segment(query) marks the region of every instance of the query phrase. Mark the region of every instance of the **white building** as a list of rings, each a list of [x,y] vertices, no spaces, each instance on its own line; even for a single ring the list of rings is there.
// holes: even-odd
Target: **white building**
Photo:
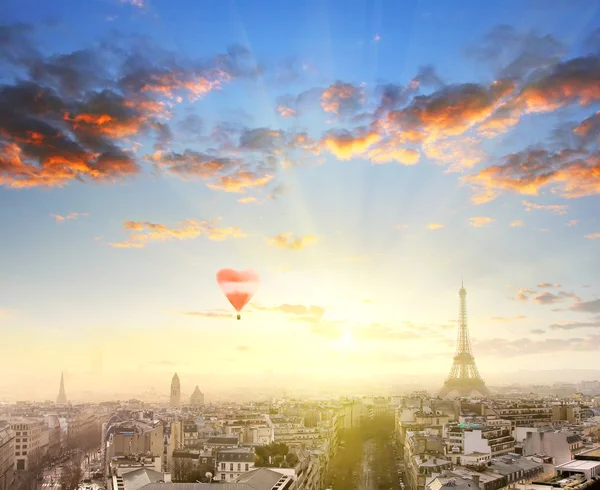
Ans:
[[[216,477],[218,480],[231,482],[237,478],[243,473],[248,471],[254,468],[254,460],[255,454],[253,448],[235,448],[231,449],[223,449],[218,452],[216,464]]]

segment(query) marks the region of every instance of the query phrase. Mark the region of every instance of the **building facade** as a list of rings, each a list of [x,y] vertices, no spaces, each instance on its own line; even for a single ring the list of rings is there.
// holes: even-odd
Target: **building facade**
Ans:
[[[8,422],[4,421],[0,421],[0,490],[7,490],[12,487],[15,463],[15,434]]]
[[[221,481],[231,482],[237,478],[243,473],[248,471],[254,467],[254,450],[251,448],[236,448],[234,449],[223,449],[218,452],[216,460],[216,478]]]

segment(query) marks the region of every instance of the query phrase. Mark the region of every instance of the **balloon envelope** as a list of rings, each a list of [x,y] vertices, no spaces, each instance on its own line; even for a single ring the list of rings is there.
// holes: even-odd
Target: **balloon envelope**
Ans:
[[[234,308],[239,313],[255,294],[259,284],[259,278],[257,273],[251,270],[240,271],[236,271],[232,269],[223,269],[217,272],[217,281],[223,292]]]

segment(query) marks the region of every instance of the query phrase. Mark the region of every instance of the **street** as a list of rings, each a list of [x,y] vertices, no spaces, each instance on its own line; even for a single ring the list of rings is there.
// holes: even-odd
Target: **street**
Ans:
[[[368,439],[363,446],[363,457],[361,465],[361,476],[359,485],[357,490],[375,490],[376,486],[375,477],[372,467],[373,457],[373,451],[375,443],[373,439]]]

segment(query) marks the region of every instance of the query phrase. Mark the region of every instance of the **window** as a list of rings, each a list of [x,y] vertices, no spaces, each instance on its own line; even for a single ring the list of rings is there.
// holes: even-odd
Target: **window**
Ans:
[[[16,440],[16,442],[20,442],[21,441],[18,437]]]
[[[221,475],[221,480],[225,480],[226,476],[223,472]]]
[[[20,449],[20,445],[16,445],[15,448],[16,449]]]
[[[27,445],[24,445],[22,446],[24,450],[25,449],[27,448]]]
[[[248,471],[249,469],[249,465],[247,462],[245,465],[245,471]]]
[[[226,468],[226,463],[221,463],[221,470],[223,470],[223,472]]]
[[[207,458],[202,458],[202,463],[205,463],[203,464],[207,463]]]
[[[23,455],[27,455],[27,451],[23,451],[22,454]]]
[[[241,465],[239,462],[237,465],[237,471],[241,471]]]
[[[16,452],[15,455],[18,456],[20,455],[20,452]]]
[[[27,438],[23,438],[23,442],[27,442]]]
[[[232,463],[230,463],[230,471],[233,471],[234,467],[234,464]]]
[[[21,434],[20,430],[19,432],[16,432],[17,437],[18,436],[22,435]]]

